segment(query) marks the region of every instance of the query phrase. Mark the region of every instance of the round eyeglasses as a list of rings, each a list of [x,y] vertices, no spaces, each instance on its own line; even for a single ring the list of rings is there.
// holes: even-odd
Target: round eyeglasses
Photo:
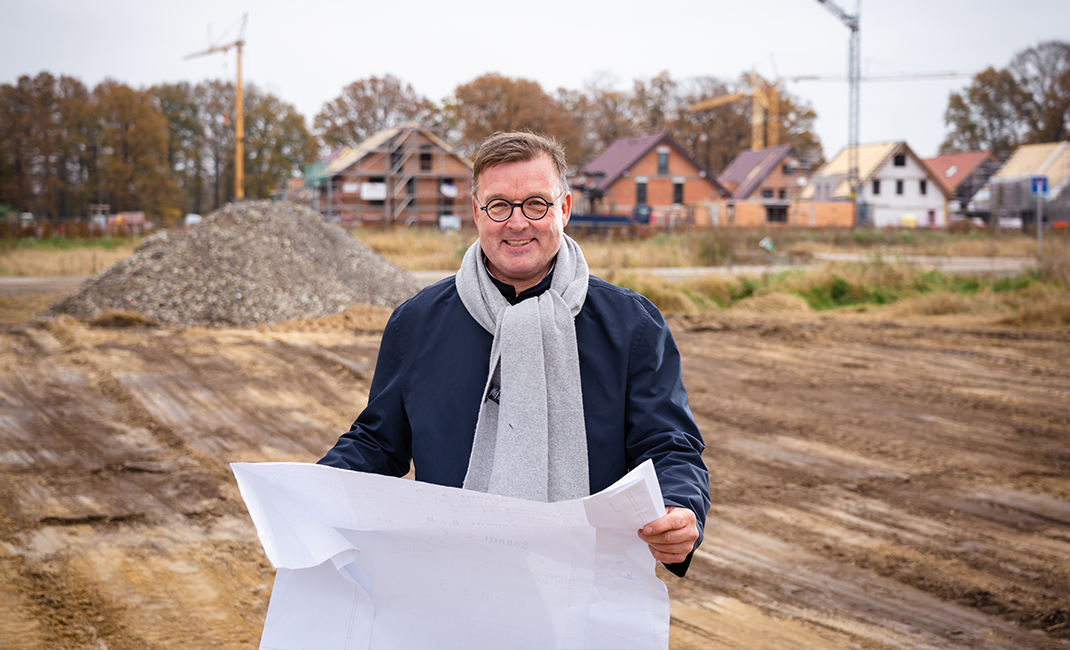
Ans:
[[[519,207],[526,218],[531,221],[542,219],[548,212],[550,207],[564,197],[565,191],[551,202],[539,196],[531,196],[518,203],[512,203],[503,199],[494,199],[479,208],[492,220],[496,222],[504,222],[510,220],[514,209]]]

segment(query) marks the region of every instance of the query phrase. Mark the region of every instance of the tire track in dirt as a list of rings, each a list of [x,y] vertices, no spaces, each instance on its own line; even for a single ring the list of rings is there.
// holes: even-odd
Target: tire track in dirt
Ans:
[[[1066,411],[1057,398],[1065,388],[1066,337],[1059,333],[1031,335],[936,330],[930,341],[924,327],[883,327],[877,324],[766,317],[757,322],[721,317],[713,322],[694,319],[675,328],[685,359],[685,379],[706,438],[714,505],[705,540],[687,581],[669,584],[671,593],[693,606],[724,609],[724,599],[762,611],[766,627],[802,621],[830,636],[818,647],[1064,647],[1070,600],[1070,528],[1066,522],[1070,450],[1064,427]],[[844,586],[862,586],[880,603],[860,599]],[[800,583],[799,553],[807,554],[808,578]],[[1009,350],[990,347],[1009,341],[1026,344]],[[747,556],[766,545],[778,551]],[[796,591],[807,596],[801,604],[791,601]]]

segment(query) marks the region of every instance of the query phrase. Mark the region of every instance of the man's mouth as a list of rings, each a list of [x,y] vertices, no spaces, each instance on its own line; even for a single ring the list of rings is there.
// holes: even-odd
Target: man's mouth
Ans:
[[[505,243],[512,247],[520,247],[529,243],[534,240],[530,238],[529,239],[519,240],[505,240]]]

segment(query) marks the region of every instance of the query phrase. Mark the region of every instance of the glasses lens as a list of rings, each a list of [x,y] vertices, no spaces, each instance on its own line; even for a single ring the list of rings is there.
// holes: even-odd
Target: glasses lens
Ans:
[[[512,211],[512,206],[509,202],[499,199],[490,202],[486,207],[486,211],[490,218],[497,221],[504,221],[508,219]]]
[[[550,204],[544,199],[537,197],[532,197],[523,202],[522,209],[526,217],[530,219],[541,219],[547,212]]]

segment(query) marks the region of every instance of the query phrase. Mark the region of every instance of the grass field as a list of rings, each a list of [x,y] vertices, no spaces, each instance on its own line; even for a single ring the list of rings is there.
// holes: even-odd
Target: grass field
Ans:
[[[981,231],[959,234],[920,230],[762,230],[724,229],[655,234],[643,237],[621,233],[577,234],[591,268],[601,269],[610,280],[646,295],[665,312],[690,313],[727,308],[800,309],[820,311],[838,309],[866,310],[885,306],[900,316],[936,316],[956,314],[987,316],[1003,324],[1026,326],[1070,326],[1070,241],[1064,236],[1049,237],[1045,242],[1043,262],[1037,270],[1014,278],[956,276],[885,261],[908,255],[1027,257],[1036,255],[1036,241],[1031,236],[1014,233],[993,234]],[[26,240],[0,245],[0,276],[94,275],[134,252],[138,239]],[[475,239],[475,234],[400,229],[396,230],[357,230],[354,236],[406,270],[457,269],[465,251]],[[652,267],[692,267],[766,263],[773,258],[757,244],[766,236],[773,240],[777,254],[796,261],[807,261],[817,252],[861,252],[873,255],[867,264],[828,264],[816,268],[757,276],[729,277],[711,274],[677,282],[662,281],[642,271]]]

